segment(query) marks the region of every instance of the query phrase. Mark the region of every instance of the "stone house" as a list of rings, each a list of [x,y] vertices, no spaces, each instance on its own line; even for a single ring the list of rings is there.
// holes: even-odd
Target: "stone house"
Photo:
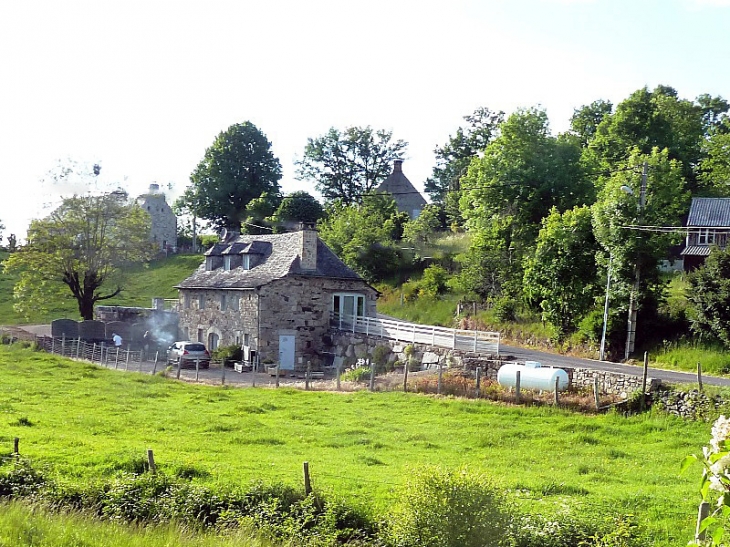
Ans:
[[[166,201],[165,194],[161,192],[158,184],[150,184],[148,193],[140,195],[137,199],[137,204],[151,216],[151,238],[156,244],[157,249],[161,251],[175,250],[177,243],[177,218],[170,206]]]
[[[427,203],[423,196],[413,185],[403,172],[402,168],[403,160],[395,160],[392,173],[377,187],[376,192],[390,193],[393,197],[399,211],[407,213],[411,219],[418,217]]]
[[[180,330],[183,338],[207,343],[210,350],[222,345],[240,344],[244,351],[244,360],[258,358],[259,362],[278,362],[283,370],[293,370],[297,364],[316,359],[329,349],[327,341],[331,317],[375,316],[377,291],[343,263],[319,238],[315,229],[306,228],[296,232],[260,235],[233,235],[215,245],[205,253],[205,261],[193,274],[178,285],[179,294],[178,311]]]
[[[689,214],[686,225],[687,229],[686,244],[684,249],[681,253],[684,260],[684,271],[691,271],[702,265],[714,246],[725,250],[730,232],[730,198],[692,198]]]

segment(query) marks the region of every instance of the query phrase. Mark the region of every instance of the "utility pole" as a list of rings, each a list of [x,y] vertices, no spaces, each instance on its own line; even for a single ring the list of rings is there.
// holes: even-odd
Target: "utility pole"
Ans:
[[[605,361],[605,347],[607,328],[609,313],[609,300],[610,288],[612,273],[612,262],[613,256],[610,254],[607,275],[607,280],[605,300],[603,322],[602,335],[601,339],[599,361]]]
[[[630,297],[628,316],[627,335],[625,351],[625,360],[628,360],[630,355],[634,351],[636,330],[638,301],[640,285],[640,267],[637,256],[637,261],[635,265],[635,276],[634,285]],[[643,221],[643,216],[646,200],[646,196],[648,172],[648,163],[646,160],[643,165],[639,203],[638,225],[641,225]]]

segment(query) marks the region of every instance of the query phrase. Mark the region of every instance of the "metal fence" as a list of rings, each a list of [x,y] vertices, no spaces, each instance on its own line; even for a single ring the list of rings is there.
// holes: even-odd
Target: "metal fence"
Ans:
[[[499,355],[500,333],[496,332],[456,329],[418,324],[378,318],[339,314],[332,314],[330,323],[332,327],[340,330],[413,343],[419,343],[433,346],[495,355]]]

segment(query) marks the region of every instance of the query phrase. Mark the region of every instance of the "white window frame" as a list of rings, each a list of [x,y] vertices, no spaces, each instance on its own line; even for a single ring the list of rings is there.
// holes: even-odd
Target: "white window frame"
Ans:
[[[224,270],[226,271],[230,271],[231,269],[232,257],[229,255],[225,255],[224,258]]]
[[[245,270],[250,270],[251,268],[251,255],[247,254],[242,254],[242,268]]]
[[[698,245],[706,245],[708,246],[714,244],[716,240],[716,231],[712,229],[708,228],[701,228],[698,233]]]
[[[206,301],[205,295],[206,294],[202,293],[198,296],[198,309],[201,310],[205,309],[205,299]]]
[[[220,296],[220,308],[222,312],[227,310],[227,296],[225,292],[222,292]]]
[[[367,316],[367,300],[365,295],[361,293],[349,292],[339,292],[332,295],[332,310],[336,317],[339,317],[341,322],[342,320],[351,321],[353,316],[358,317],[363,317]],[[353,313],[347,313],[347,299],[353,298],[352,305]]]

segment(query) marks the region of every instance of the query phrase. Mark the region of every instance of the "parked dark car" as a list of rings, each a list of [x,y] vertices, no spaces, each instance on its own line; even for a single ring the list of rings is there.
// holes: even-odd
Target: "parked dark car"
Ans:
[[[199,368],[209,368],[211,356],[203,343],[188,341],[180,341],[172,344],[167,351],[167,364],[176,365],[179,363],[181,368],[196,368],[196,360],[199,364]]]

